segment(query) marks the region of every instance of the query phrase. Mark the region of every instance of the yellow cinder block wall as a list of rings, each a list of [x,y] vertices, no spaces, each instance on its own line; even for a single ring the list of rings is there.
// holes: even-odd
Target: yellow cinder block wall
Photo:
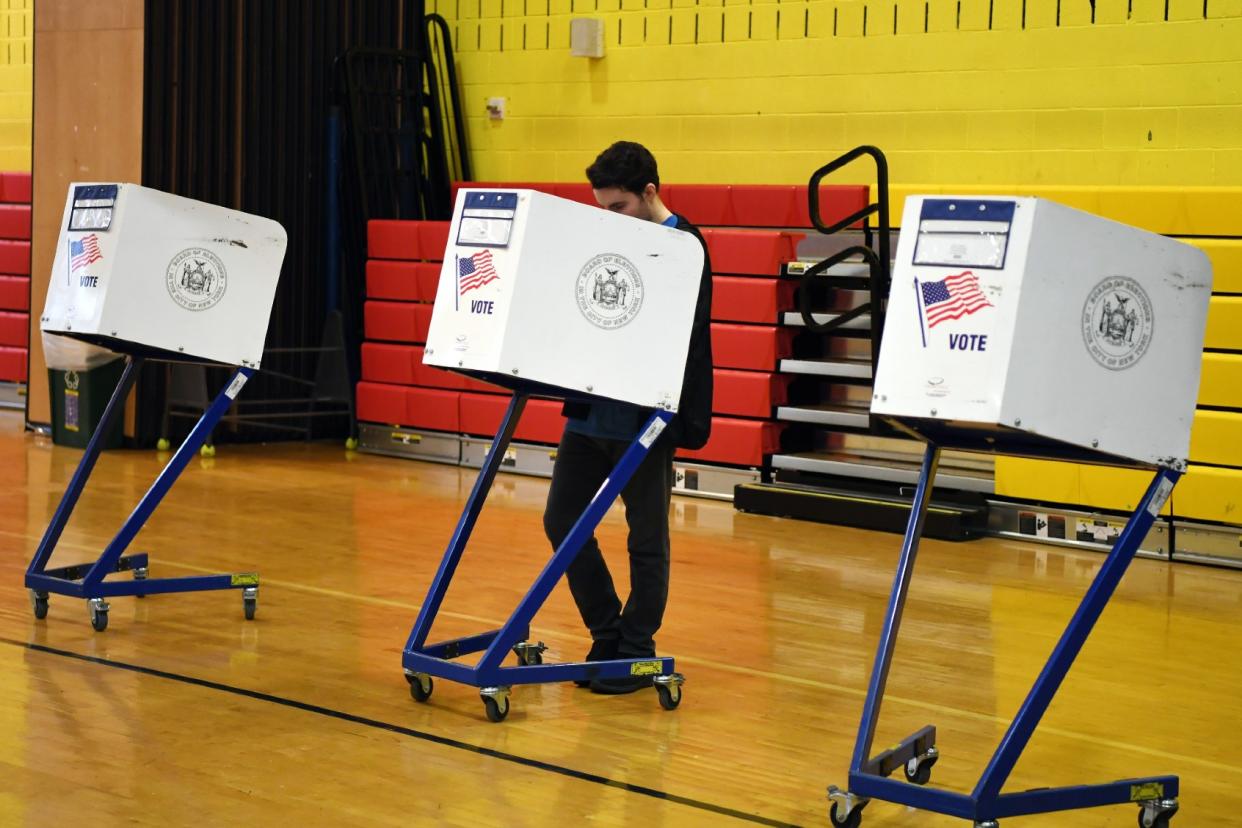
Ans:
[[[802,183],[824,162],[861,143],[877,144],[888,155],[897,216],[902,194],[918,191],[1016,190],[1053,197],[1164,233],[1221,235],[1221,217],[1242,214],[1242,0],[1063,0],[524,0],[430,0],[429,8],[447,17],[453,30],[475,180],[576,182],[599,149],[620,138],[642,141],[656,153],[667,182]],[[1145,473],[1005,458],[997,462],[998,493],[1114,509],[1131,508],[1144,492]],[[1241,352],[1206,355],[1202,405],[1242,409],[1242,332],[1234,334],[1237,300],[1216,298],[1210,332]],[[1174,505],[1186,516],[1242,523],[1242,469],[1195,468],[1175,494]],[[1242,413],[1199,412],[1191,457],[1213,464],[1241,466]],[[594,61],[569,54],[572,17],[595,17],[604,22],[606,57]],[[1216,264],[1217,292],[1242,290],[1242,261],[1235,240],[1203,242]],[[493,96],[507,99],[504,121],[488,120],[485,102]],[[869,183],[865,166],[839,180]],[[1097,200],[1091,188],[1111,190]]]
[[[1169,0],[1166,22],[1164,0],[1096,0],[1094,17],[1089,0],[904,0],[881,2],[814,0],[431,0],[453,27],[476,180],[578,180],[598,149],[621,137],[641,140],[654,150],[668,181],[767,183],[803,182],[824,160],[861,143],[873,143],[888,153],[894,182],[953,184],[1223,185],[1242,182],[1242,0]],[[606,56],[598,60],[570,56],[569,20],[591,16],[604,21]],[[506,97],[506,119],[488,121],[485,106],[488,97]]]
[[[0,171],[29,171],[31,167],[31,150],[33,79],[33,0],[0,0]]]

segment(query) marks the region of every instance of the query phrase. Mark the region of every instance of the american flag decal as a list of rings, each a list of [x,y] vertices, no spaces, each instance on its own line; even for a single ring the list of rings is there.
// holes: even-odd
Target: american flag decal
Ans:
[[[92,233],[79,240],[70,242],[71,272],[95,262],[103,258],[100,251],[96,234]]]
[[[922,305],[928,328],[932,328],[941,322],[958,319],[976,312],[983,308],[992,306],[979,287],[978,277],[969,270],[940,281],[925,282],[920,285]]]
[[[493,266],[491,250],[484,250],[469,257],[463,257],[458,260],[458,282],[459,296],[468,291],[485,285],[499,278]]]

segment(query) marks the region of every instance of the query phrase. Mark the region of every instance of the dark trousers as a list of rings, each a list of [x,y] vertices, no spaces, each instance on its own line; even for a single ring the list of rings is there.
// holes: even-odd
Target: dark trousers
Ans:
[[[657,440],[621,493],[629,530],[628,541],[631,592],[623,607],[595,536],[586,541],[566,573],[570,589],[583,620],[595,641],[617,640],[621,656],[642,656],[655,654],[654,634],[660,628],[667,600],[670,562],[668,518],[673,480],[672,458],[675,448],[669,440]],[[591,437],[565,430],[558,449],[544,517],[545,531],[554,548],[558,547],[628,447],[629,442]]]

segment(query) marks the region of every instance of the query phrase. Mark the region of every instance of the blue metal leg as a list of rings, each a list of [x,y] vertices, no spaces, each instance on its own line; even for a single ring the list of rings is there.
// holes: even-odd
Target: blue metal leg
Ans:
[[[420,650],[426,642],[432,622],[438,612],[491,486],[503,460],[504,454],[529,396],[515,393],[512,398],[468,499],[464,510],[405,645],[406,652]]]
[[[528,665],[504,668],[500,666],[510,649],[528,635],[530,622],[598,524],[646,456],[650,447],[673,416],[664,410],[654,412],[546,565],[505,625],[498,630],[427,646],[426,638],[496,472],[524,401],[515,396],[469,499],[404,650],[403,665],[408,674],[424,673],[492,690],[514,684],[552,682],[584,677],[589,668],[598,679],[645,674],[666,676],[672,673],[672,658],[629,659],[583,664]],[[476,667],[453,663],[446,659],[486,648]]]
[[[1164,503],[1180,476],[1179,472],[1161,469],[1157,473],[1138,507],[1118,539],[996,751],[974,791],[975,799],[989,801],[996,798],[1099,617],[1103,611]]]
[[[494,669],[499,667],[507,652],[518,640],[517,630],[527,628],[535,615],[572,562],[643,460],[655,438],[673,416],[666,411],[655,411],[644,426],[546,565],[511,617],[488,648],[478,665],[481,676],[486,680]]]
[[[126,357],[127,364],[96,429],[89,442],[82,458],[27,569],[27,576],[39,574],[44,571],[101,452],[101,444],[111,425],[123,409],[130,390],[133,386],[143,359],[136,357]]]
[[[934,739],[934,729],[928,727],[874,759],[868,759],[918,539],[927,498],[935,468],[934,448],[929,447],[906,537],[865,707],[851,770],[849,793],[830,787],[834,816],[845,817],[874,798],[980,822],[1008,817],[1132,802],[1140,805],[1147,820],[1176,813],[1179,780],[1173,776],[1124,779],[1102,784],[1047,788],[1001,795],[1000,791],[1147,533],[1179,478],[1180,472],[1159,470],[1074,615],[971,795],[922,787],[886,777],[906,759],[919,755]]]
[[[55,593],[91,599],[127,595],[149,595],[161,593],[236,588],[246,590],[246,601],[252,604],[259,576],[250,573],[104,582],[105,577],[111,573],[147,567],[146,553],[124,556],[125,550],[148,520],[191,458],[201,446],[255,370],[248,368],[238,368],[227,385],[209,407],[98,559],[92,563],[58,567],[48,570],[47,565],[98,458],[101,440],[109,425],[123,408],[125,399],[136,378],[142,359],[130,356],[124,373],[28,568],[25,581],[27,587],[39,593]],[[253,607],[248,604],[247,617],[252,615]]]
[[[940,449],[930,442],[926,448],[899,561],[861,719],[850,772],[860,772],[867,762],[870,753],[906,599],[912,575],[919,542],[921,538],[939,459]]]

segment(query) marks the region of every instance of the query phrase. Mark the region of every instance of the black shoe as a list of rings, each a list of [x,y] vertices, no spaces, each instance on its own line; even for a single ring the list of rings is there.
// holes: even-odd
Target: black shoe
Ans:
[[[646,688],[653,686],[652,676],[627,676],[623,677],[604,679],[599,679],[589,682],[591,692],[599,694],[614,695],[628,694]]]
[[[584,660],[587,662],[612,660],[618,657],[619,640],[615,639],[595,640]],[[574,680],[574,684],[579,687],[584,688],[591,686],[592,678]]]

